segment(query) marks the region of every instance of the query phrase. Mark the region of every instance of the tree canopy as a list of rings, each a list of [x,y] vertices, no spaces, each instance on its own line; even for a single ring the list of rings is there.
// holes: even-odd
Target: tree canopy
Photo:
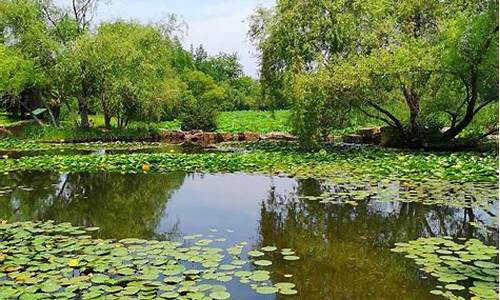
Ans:
[[[41,107],[46,108],[51,121],[55,124],[74,115],[79,114],[78,126],[86,128],[91,126],[88,115],[92,113],[103,114],[106,127],[110,127],[113,118],[118,126],[127,126],[131,120],[155,122],[187,116],[185,107],[199,106],[196,112],[210,107],[210,111],[242,109],[259,106],[260,86],[252,79],[243,75],[242,67],[236,54],[221,53],[209,56],[200,44],[197,51],[190,52],[182,48],[180,41],[184,25],[175,15],[171,15],[163,22],[152,24],[141,24],[131,21],[119,21],[97,24],[91,22],[99,0],[82,1],[72,0],[68,7],[58,6],[53,1],[25,0],[0,0],[0,28],[2,32],[0,50],[1,65],[0,78],[0,97],[3,106],[15,114],[28,115],[34,110]],[[202,92],[198,90],[198,84],[208,90]]]
[[[261,81],[265,92],[269,94],[279,103],[284,98],[292,101],[295,112],[292,120],[304,144],[311,144],[339,120],[347,109],[357,109],[371,117],[381,120],[395,130],[402,144],[411,147],[419,147],[430,141],[446,142],[456,138],[485,106],[498,102],[498,2],[494,0],[486,1],[403,1],[381,0],[359,1],[319,1],[281,0],[270,10],[258,9],[251,19],[252,23],[250,33],[260,51],[261,59]],[[392,110],[395,106],[404,107],[406,114],[398,115]]]

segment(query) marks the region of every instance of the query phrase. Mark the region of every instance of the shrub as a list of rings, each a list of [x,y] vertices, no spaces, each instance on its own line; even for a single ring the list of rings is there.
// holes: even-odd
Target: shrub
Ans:
[[[210,103],[204,102],[192,98],[185,102],[180,118],[181,120],[181,130],[192,130],[215,131],[216,129],[216,120],[218,112],[214,106],[210,105]]]

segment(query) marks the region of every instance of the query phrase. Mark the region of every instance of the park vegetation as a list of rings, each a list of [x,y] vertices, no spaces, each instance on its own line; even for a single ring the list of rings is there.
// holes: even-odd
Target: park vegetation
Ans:
[[[66,8],[54,5],[52,1],[24,0],[1,0],[0,5],[0,53],[0,94],[2,107],[16,117],[30,116],[42,124],[43,118],[54,125],[77,114],[77,127],[88,128],[92,125],[89,114],[101,114],[104,118],[104,126],[109,128],[113,119],[118,127],[127,127],[132,121],[155,122],[177,119],[182,120],[182,129],[195,129],[214,130],[217,111],[224,110],[256,109],[261,107],[259,82],[244,75],[236,54],[221,53],[210,57],[202,46],[188,50],[182,49],[181,40],[184,29],[183,23],[172,15],[161,23],[144,25],[131,21],[120,20],[110,23],[102,23],[93,29],[90,24],[95,10],[98,4],[97,0],[86,1],[74,0],[71,6]]]
[[[447,145],[464,136],[474,143],[498,129],[498,0],[441,1],[345,0],[322,1],[278,0],[273,8],[257,8],[250,18],[249,36],[257,48],[260,60],[260,80],[244,75],[236,53],[208,54],[202,45],[185,50],[181,42],[187,26],[173,14],[161,22],[145,24],[122,20],[97,24],[92,21],[99,0],[72,0],[67,8],[49,0],[0,0],[0,107],[14,117],[35,119],[40,125],[49,124],[52,131],[79,128],[78,133],[93,127],[128,129],[138,122],[158,129],[158,124],[176,124],[167,128],[211,131],[223,129],[249,131],[253,128],[277,128],[297,135],[303,149],[317,149],[323,139],[342,130],[367,126],[384,126],[384,133],[391,136],[392,146],[419,148],[431,145]],[[274,121],[264,120],[274,126],[242,126],[241,122],[252,116],[260,120],[259,114],[234,113],[236,119],[227,121],[220,111],[265,110],[286,111],[287,121],[276,127]],[[94,124],[96,114],[102,123]]]
[[[378,119],[391,129],[403,147],[420,147],[429,142],[448,143],[454,139],[488,106],[498,105],[498,0],[440,1],[389,0],[351,1],[340,0],[326,1],[278,0],[276,6],[270,9],[258,8],[251,18],[250,34],[259,50],[261,57],[261,82],[264,93],[270,97],[277,106],[283,106],[291,102],[293,111],[291,121],[304,146],[314,147],[329,128],[341,125],[354,109],[371,118]],[[496,110],[492,112],[489,126],[494,127],[497,123]]]

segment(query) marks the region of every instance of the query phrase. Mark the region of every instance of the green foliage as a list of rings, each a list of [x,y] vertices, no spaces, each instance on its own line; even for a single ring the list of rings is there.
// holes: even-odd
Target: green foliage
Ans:
[[[59,66],[62,80],[66,82],[68,89],[64,94],[78,98],[80,104],[85,101],[89,104],[97,106],[104,114],[107,128],[109,127],[111,118],[116,118],[119,126],[125,126],[130,121],[136,119],[147,121],[159,121],[165,114],[164,108],[172,107],[179,97],[182,87],[174,76],[170,64],[170,53],[171,45],[170,40],[163,38],[158,28],[130,23],[118,22],[111,24],[104,24],[100,26],[96,35],[87,35],[78,40],[74,48],[67,52],[68,57],[63,58]]]
[[[200,71],[192,71],[184,74],[184,80],[187,86],[187,93],[185,96],[181,110],[180,120],[182,124],[181,127],[184,130],[189,130],[198,129],[206,131],[214,131],[216,128],[216,121],[218,105],[226,96],[224,89],[217,85],[213,78]]]
[[[218,113],[216,109],[211,105],[200,101],[193,98],[191,98],[184,102],[183,111],[180,116],[182,130],[201,130],[210,132],[216,130],[216,118]]]
[[[353,1],[306,2],[294,0],[282,0],[271,10],[258,9],[252,18],[250,35],[256,43],[261,55],[261,78],[264,90],[278,103],[284,98],[292,99],[294,106],[295,131],[301,135],[303,143],[311,147],[319,140],[321,131],[327,130],[338,123],[334,121],[351,109],[356,109],[398,131],[404,145],[408,147],[418,147],[427,142],[448,142],[464,131],[483,108],[498,101],[498,2],[493,0],[479,4],[474,1],[467,1],[461,4],[453,2],[403,1]],[[406,106],[406,113],[402,116],[397,116],[391,107]],[[321,122],[322,115],[329,115],[329,122]],[[321,103],[327,104],[320,109]]]
[[[293,99],[293,107],[290,118],[293,131],[299,138],[299,142],[304,149],[311,150],[319,148],[319,140],[329,134],[332,128],[339,128],[348,115],[348,107],[342,106],[335,95],[328,94],[330,90],[326,86],[330,84],[330,79],[328,74],[322,73],[314,76],[309,74],[304,73],[303,75],[294,79],[290,93],[290,98]]]
[[[17,51],[8,49],[1,45],[0,46],[0,96],[5,95],[17,95],[21,93],[21,91],[30,86],[36,85],[39,80],[40,75],[37,71],[32,61],[23,58]]]
[[[177,35],[182,29],[183,24],[172,14],[165,23],[142,25],[129,20],[98,24],[95,31],[89,31],[89,21],[97,6],[98,0],[75,1],[76,9],[58,6],[50,1],[22,0],[1,0],[0,7],[1,49],[0,94],[7,101],[3,106],[18,114],[20,105],[24,115],[42,106],[48,109],[44,117],[49,118],[55,124],[71,118],[77,111],[80,115],[79,126],[86,128],[91,126],[88,115],[95,113],[104,114],[105,126],[110,128],[113,119],[118,127],[125,127],[137,120],[144,122],[156,122],[178,118],[190,119],[188,127],[214,128],[215,108],[229,110],[260,107],[260,86],[252,78],[244,76],[236,54],[221,53],[209,57],[201,45],[195,53],[184,50]],[[193,121],[198,116],[204,119],[197,125]]]
[[[242,110],[252,108],[263,108],[263,104],[260,100],[261,96],[260,86],[257,81],[247,76],[243,75],[242,65],[238,62],[238,57],[236,53],[231,54],[221,53],[210,57],[201,44],[197,49],[192,50],[193,60],[193,64],[196,70],[203,72],[213,78],[221,88],[225,89],[226,97],[217,104],[221,110]]]

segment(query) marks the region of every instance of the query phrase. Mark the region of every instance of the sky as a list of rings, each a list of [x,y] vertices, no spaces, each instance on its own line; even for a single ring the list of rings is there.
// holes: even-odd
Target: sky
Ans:
[[[99,6],[95,21],[109,21],[117,19],[131,19],[142,22],[156,22],[162,20],[170,13],[174,13],[187,23],[188,31],[182,42],[185,48],[189,50],[191,43],[195,46],[202,44],[209,54],[214,55],[220,52],[237,53],[244,68],[244,73],[256,78],[258,73],[258,65],[255,50],[247,36],[248,26],[247,19],[258,6],[270,7],[274,4],[274,0],[145,0],[141,1],[135,0],[113,0]]]

